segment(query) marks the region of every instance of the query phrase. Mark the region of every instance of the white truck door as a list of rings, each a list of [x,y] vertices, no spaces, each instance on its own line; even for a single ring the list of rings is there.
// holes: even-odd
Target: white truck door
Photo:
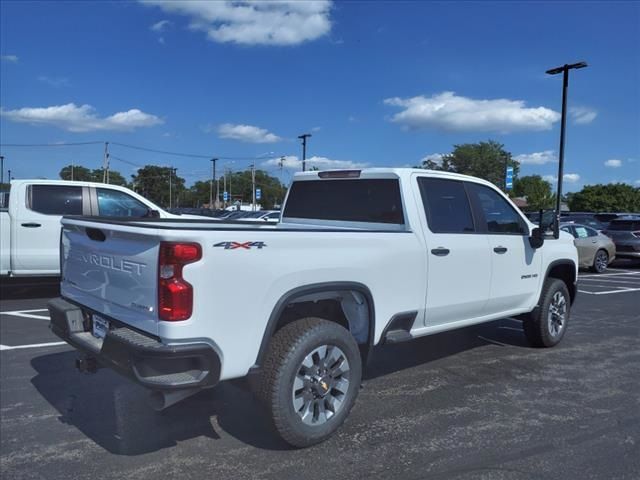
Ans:
[[[491,273],[491,260],[487,235],[476,231],[471,206],[462,181],[418,176],[417,180],[424,209],[424,225],[427,253],[427,281],[425,326],[431,326],[469,319],[482,316],[489,296]]]
[[[499,192],[485,185],[468,182],[467,189],[482,231],[486,231],[489,240],[492,265],[491,287],[486,309],[487,314],[495,315],[530,306],[538,286],[541,264],[541,252],[531,247],[529,241],[529,229],[524,219],[516,210]]]
[[[68,185],[31,184],[21,193],[23,197],[19,200],[15,221],[12,230],[13,239],[12,244],[12,272],[17,275],[25,274],[34,275],[54,275],[59,273],[59,247],[61,227],[60,220],[63,215],[80,215],[85,214],[83,197],[88,195],[82,186]]]

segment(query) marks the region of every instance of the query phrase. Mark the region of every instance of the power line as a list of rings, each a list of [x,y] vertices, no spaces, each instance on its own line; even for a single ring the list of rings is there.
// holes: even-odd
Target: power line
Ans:
[[[209,159],[211,155],[203,155],[187,153],[174,152],[155,149],[133,145],[116,142],[111,142],[112,145],[116,145],[121,147],[134,149],[137,150],[163,154],[170,155],[186,157],[195,158],[205,158]]]
[[[1,143],[0,146],[5,147],[56,147],[75,146],[90,145],[101,144],[105,143],[101,141],[89,141],[87,142],[63,142],[51,144],[17,144]]]

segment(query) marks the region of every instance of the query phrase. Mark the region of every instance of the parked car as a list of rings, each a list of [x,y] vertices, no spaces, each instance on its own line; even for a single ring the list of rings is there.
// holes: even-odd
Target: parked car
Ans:
[[[616,256],[616,247],[612,239],[607,236],[588,226],[574,223],[561,223],[560,228],[561,230],[571,234],[574,238],[574,243],[577,249],[579,258],[579,266],[583,268],[589,268],[598,273],[603,273]]]
[[[83,217],[63,219],[61,297],[49,302],[52,331],[85,355],[77,366],[87,372],[106,365],[149,388],[156,408],[162,409],[221,381],[248,376],[278,433],[291,445],[305,448],[331,436],[347,418],[361,387],[362,371],[377,344],[397,342],[521,314],[525,336],[534,347],[550,347],[558,344],[565,333],[576,292],[578,257],[572,236],[565,232],[548,240],[499,189],[485,180],[456,174],[418,169],[379,169],[296,173],[278,224],[220,223],[156,219],[126,221]]]
[[[108,184],[59,180],[11,180],[8,207],[0,211],[0,276],[58,276],[60,263],[59,246],[61,225],[60,221],[63,215],[82,215],[112,217],[151,218],[203,218],[194,216],[181,216],[170,214],[142,196],[124,187]]]
[[[280,220],[280,211],[262,210],[254,212],[250,212],[250,215],[245,216],[241,220],[251,221],[258,222],[268,222],[275,223]]]
[[[616,219],[611,221],[607,229],[604,233],[612,239],[616,247],[617,255],[619,258],[640,259],[640,216],[629,216]]]
[[[603,222],[596,219],[595,214],[587,213],[576,213],[574,214],[561,214],[560,220],[564,223],[573,223],[588,226],[600,232],[607,228],[608,222]]]

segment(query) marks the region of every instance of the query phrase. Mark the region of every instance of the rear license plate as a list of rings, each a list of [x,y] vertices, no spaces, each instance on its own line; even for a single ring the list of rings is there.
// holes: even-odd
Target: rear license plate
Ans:
[[[99,316],[94,314],[93,317],[93,329],[92,333],[94,337],[100,338],[104,338],[109,330],[109,321]]]

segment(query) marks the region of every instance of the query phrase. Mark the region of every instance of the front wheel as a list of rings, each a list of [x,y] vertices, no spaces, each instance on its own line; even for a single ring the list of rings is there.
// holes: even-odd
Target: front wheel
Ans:
[[[595,255],[594,262],[592,266],[592,270],[596,273],[601,273],[605,272],[608,266],[609,261],[609,257],[608,253],[604,250],[598,250]]]
[[[553,278],[548,278],[544,283],[539,302],[536,308],[523,319],[523,327],[525,335],[530,345],[536,347],[552,347],[559,343],[566,331],[570,313],[570,295],[566,284],[561,280]]]
[[[271,340],[264,367],[261,397],[266,403],[278,434],[289,444],[296,447],[307,447],[325,440],[335,432],[345,420],[354,404],[360,387],[362,370],[360,354],[357,344],[348,330],[338,324],[318,318],[306,318],[287,325],[277,332]]]

